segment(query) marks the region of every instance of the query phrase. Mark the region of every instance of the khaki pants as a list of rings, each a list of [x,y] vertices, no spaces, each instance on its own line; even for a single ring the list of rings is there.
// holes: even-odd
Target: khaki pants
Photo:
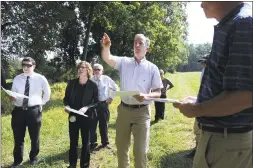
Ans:
[[[129,168],[130,166],[129,154],[129,150],[131,138],[131,132],[133,133],[134,143],[133,149],[135,165],[135,168],[146,168],[147,166],[147,154],[149,147],[149,143],[150,121],[150,117],[151,113],[150,106],[147,106],[139,108],[132,108],[126,107],[120,104],[118,107],[118,116],[116,122],[116,142],[118,161],[118,168]]]
[[[221,133],[214,133],[201,130],[200,140],[199,141],[193,164],[193,168],[252,168],[252,131],[245,133],[227,133],[229,134]]]
[[[195,118],[193,129],[194,135],[195,133],[195,138],[196,144],[198,144],[201,130],[200,130],[198,126],[198,122]]]

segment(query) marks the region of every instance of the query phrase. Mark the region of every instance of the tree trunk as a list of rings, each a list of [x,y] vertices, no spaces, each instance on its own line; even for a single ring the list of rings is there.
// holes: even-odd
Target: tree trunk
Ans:
[[[85,61],[87,57],[87,53],[89,38],[91,28],[93,17],[93,13],[95,5],[91,5],[89,11],[89,15],[88,24],[85,37],[84,44],[83,52],[81,60],[84,60]]]

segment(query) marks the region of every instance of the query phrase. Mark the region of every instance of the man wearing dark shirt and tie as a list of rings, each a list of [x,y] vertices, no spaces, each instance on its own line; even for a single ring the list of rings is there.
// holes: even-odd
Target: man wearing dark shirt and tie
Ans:
[[[15,106],[12,112],[12,117],[11,124],[14,136],[14,149],[13,153],[14,157],[14,162],[11,167],[13,168],[20,165],[23,160],[24,138],[25,137],[26,127],[28,127],[28,131],[30,136],[31,142],[31,150],[29,156],[30,160],[30,164],[37,164],[37,156],[39,152],[39,140],[41,124],[42,114],[42,107],[50,98],[51,91],[47,79],[43,76],[39,74],[34,72],[36,64],[34,60],[30,57],[27,57],[22,60],[23,73],[19,75],[14,78],[12,87],[12,91],[30,97],[28,98],[19,98],[9,97],[13,102]],[[44,94],[42,98],[42,93]]]
[[[164,72],[161,68],[160,70],[160,74],[163,85],[163,88],[161,90],[161,97],[159,98],[164,98],[168,97],[166,95],[166,91],[174,87],[174,86],[168,79],[164,77]],[[155,102],[155,122],[158,122],[159,120],[160,119],[164,120],[165,103],[163,102]]]

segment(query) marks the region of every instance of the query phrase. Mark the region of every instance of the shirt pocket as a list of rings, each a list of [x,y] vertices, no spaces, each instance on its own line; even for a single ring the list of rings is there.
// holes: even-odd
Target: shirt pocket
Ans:
[[[140,74],[138,80],[138,87],[142,93],[143,92],[148,93],[151,87],[151,78],[149,74]]]

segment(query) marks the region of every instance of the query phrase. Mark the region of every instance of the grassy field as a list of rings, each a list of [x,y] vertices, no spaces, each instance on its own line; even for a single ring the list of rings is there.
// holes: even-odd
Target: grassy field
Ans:
[[[189,119],[184,116],[170,104],[166,104],[165,120],[159,122],[151,126],[150,148],[148,154],[149,164],[148,168],[190,168],[193,160],[184,158],[184,155],[195,145],[194,136],[192,132],[193,123],[193,119]],[[52,86],[52,95],[51,99],[43,109],[43,116],[41,132],[41,147],[39,157],[39,163],[35,166],[30,166],[28,163],[29,159],[30,143],[28,132],[26,133],[24,155],[23,167],[33,167],[44,168],[44,167],[57,168],[68,167],[68,151],[69,147],[68,126],[67,114],[63,110],[62,100],[65,86],[61,84]],[[117,114],[117,106],[120,102],[120,98],[116,98],[110,106],[111,116],[109,126],[109,134],[112,150],[104,149],[92,154],[91,157],[91,168],[117,168],[117,160],[115,142],[115,122]],[[167,97],[170,98],[180,99],[190,95],[196,95],[198,91],[200,79],[200,72],[191,72],[187,73],[166,74],[166,77],[176,86],[167,92]],[[13,136],[10,122],[11,120],[11,115],[2,116],[1,126],[2,130],[2,150],[1,163],[2,167],[8,167],[13,161],[12,150],[13,152]],[[132,147],[131,145],[130,153],[131,167],[133,167],[133,158]],[[154,120],[154,107],[152,103],[152,120]],[[79,141],[79,146],[81,146],[81,142]],[[100,136],[99,138],[98,142],[100,142]]]

